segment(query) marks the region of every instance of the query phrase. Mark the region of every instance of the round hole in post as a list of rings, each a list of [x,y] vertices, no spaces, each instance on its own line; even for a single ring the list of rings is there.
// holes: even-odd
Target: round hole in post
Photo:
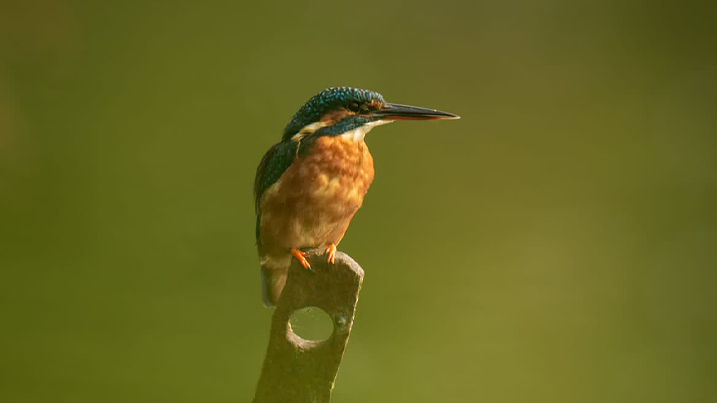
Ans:
[[[330,316],[322,309],[318,307],[313,306],[295,310],[291,315],[289,321],[292,330],[296,335],[305,340],[318,341],[324,341],[330,338],[334,329],[334,325]]]
[[[347,255],[337,251],[335,264],[328,265],[324,248],[308,250],[306,257],[313,270],[307,270],[294,259],[289,270],[287,281],[274,311],[267,350],[261,375],[256,390],[254,403],[299,402],[329,403],[336,377],[352,328],[357,301],[364,274],[360,266]],[[305,307],[318,307],[309,311],[309,318],[325,323],[324,333],[310,334],[306,331],[308,326],[302,322],[303,313],[298,313],[294,319],[291,315]],[[301,338],[327,338],[322,341]],[[292,324],[301,335],[296,334],[292,328]]]

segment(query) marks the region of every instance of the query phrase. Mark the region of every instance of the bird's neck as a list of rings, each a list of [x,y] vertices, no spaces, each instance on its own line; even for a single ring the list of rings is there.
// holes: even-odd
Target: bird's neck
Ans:
[[[375,127],[393,122],[389,120],[377,120],[375,121],[369,122],[361,126],[351,130],[345,132],[339,135],[339,137],[352,140],[355,142],[363,142],[365,136],[369,131]]]

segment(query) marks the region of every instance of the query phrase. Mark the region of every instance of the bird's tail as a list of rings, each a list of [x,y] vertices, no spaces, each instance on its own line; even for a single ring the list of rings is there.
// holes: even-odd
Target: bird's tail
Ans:
[[[261,269],[262,287],[262,299],[265,307],[272,307],[275,305],[279,298],[286,282],[288,271],[288,267],[269,268],[269,267],[262,265]]]

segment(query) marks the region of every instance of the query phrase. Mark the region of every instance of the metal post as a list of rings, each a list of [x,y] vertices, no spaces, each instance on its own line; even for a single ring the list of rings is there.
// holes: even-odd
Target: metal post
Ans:
[[[352,327],[357,302],[364,274],[362,268],[349,256],[341,252],[336,253],[335,264],[328,264],[323,250],[312,250],[306,254],[313,270],[304,269],[294,258],[289,271],[287,282],[273,314],[269,342],[261,374],[253,403],[329,403],[336,376]],[[334,329],[332,335],[325,341],[304,340],[293,332],[289,323],[290,316],[296,310],[313,306],[322,309],[332,318]]]

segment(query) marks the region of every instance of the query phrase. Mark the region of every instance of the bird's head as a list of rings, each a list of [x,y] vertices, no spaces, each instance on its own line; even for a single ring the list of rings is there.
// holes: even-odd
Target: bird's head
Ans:
[[[387,103],[381,94],[369,90],[346,87],[333,87],[324,90],[314,96],[299,109],[285,129],[282,140],[298,140],[308,135],[323,136],[351,135],[356,139],[362,139],[365,134],[374,127],[400,120],[426,120],[459,119],[457,115],[432,109],[397,104]]]

